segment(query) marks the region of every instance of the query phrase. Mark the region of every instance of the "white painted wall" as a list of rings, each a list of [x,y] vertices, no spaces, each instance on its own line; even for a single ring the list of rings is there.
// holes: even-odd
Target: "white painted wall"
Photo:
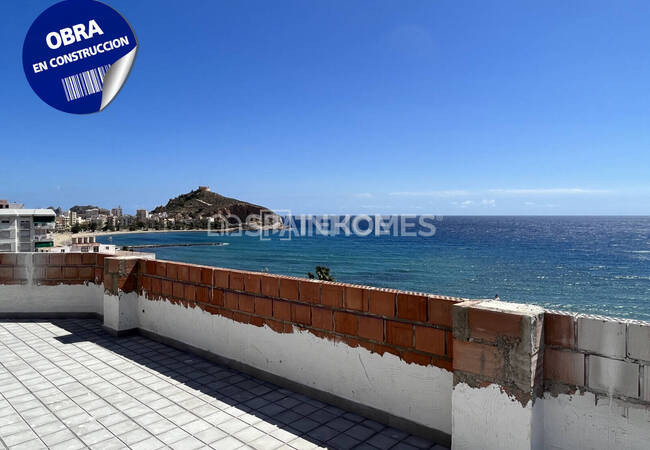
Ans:
[[[246,364],[293,381],[360,403],[447,433],[451,433],[451,401],[453,377],[451,372],[432,366],[425,367],[414,364],[408,364],[391,354],[378,355],[360,347],[356,348],[319,338],[307,332],[296,331],[292,334],[279,334],[267,327],[258,327],[239,323],[223,317],[207,313],[198,308],[187,308],[164,301],[151,301],[140,297],[138,311],[140,328]]]
[[[502,391],[498,385],[493,384],[484,388],[474,388],[464,383],[460,383],[453,387],[452,404],[452,422],[452,450],[504,449],[520,450],[529,449],[543,449],[543,402],[536,401],[534,407],[530,401],[525,407]]]
[[[103,296],[103,315],[104,325],[116,332],[128,330],[132,330],[138,328],[138,321],[139,317],[136,310],[138,306],[139,298],[138,294],[134,292],[126,293],[120,291],[119,295],[111,295],[106,292]]]
[[[605,397],[597,397],[594,393],[587,392],[583,394],[553,396],[546,392],[544,399],[544,436],[546,448],[555,450],[566,449],[648,450],[650,446],[650,408]]]
[[[0,313],[103,313],[103,308],[102,302],[104,290],[103,285],[88,284],[84,285],[62,285],[50,286],[6,285],[0,285]]]

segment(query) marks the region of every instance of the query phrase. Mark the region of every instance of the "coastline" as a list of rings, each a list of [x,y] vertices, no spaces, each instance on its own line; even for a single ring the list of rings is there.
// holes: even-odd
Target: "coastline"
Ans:
[[[253,229],[244,227],[230,227],[219,231],[206,229],[196,230],[175,230],[171,229],[157,230],[133,230],[107,231],[85,232],[74,233],[70,232],[56,233],[54,235],[54,246],[70,245],[72,237],[92,237],[118,235],[133,234],[171,233],[205,233],[209,232],[218,233],[230,233],[243,230],[248,231],[253,231]],[[269,230],[278,229],[278,226],[265,226],[254,229],[257,230]]]

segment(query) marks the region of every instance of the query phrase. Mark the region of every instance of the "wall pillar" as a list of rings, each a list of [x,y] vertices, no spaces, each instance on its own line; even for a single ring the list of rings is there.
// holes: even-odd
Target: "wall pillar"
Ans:
[[[138,313],[137,315],[139,276],[140,266],[138,257],[106,257],[104,268],[104,289],[103,308],[104,328],[112,335],[119,336],[134,333],[138,327]]]
[[[543,449],[543,406],[540,398],[543,390],[543,345],[542,336],[544,312],[540,307],[487,300],[489,301],[467,301],[453,305],[453,351],[454,385],[452,395],[452,439],[453,449]]]

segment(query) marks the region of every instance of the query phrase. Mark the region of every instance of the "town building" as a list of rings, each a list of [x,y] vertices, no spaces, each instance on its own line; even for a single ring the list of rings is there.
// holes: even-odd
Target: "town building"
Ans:
[[[116,217],[120,217],[123,215],[123,211],[120,205],[116,208],[113,208],[111,211],[111,215]]]
[[[39,249],[52,247],[54,242],[53,234],[55,227],[55,214],[53,210],[47,209],[22,209],[0,208],[0,252],[33,252]]]
[[[138,209],[136,212],[136,220],[139,222],[144,222],[147,220],[147,216],[148,216],[147,210],[143,209]]]
[[[104,244],[96,242],[95,237],[93,236],[82,236],[78,237],[73,237],[71,243],[67,245],[52,247],[40,250],[40,251],[54,253],[100,253],[104,254],[115,255],[117,250],[117,246],[112,244]]]

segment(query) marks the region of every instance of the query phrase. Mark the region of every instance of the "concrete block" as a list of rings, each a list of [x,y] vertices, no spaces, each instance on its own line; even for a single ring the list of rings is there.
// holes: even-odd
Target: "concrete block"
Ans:
[[[548,348],[544,352],[544,379],[571,385],[584,386],[585,373],[584,372],[584,354],[570,351],[561,351]]]
[[[650,365],[646,366],[643,366],[643,371],[642,390],[643,400],[647,402],[650,402]]]
[[[588,358],[588,387],[597,391],[612,394],[621,395],[632,398],[639,398],[639,366],[638,364],[591,355]]]
[[[650,326],[638,324],[630,324],[628,327],[628,340],[627,353],[630,358],[650,361]]]
[[[594,318],[580,317],[577,322],[577,347],[581,350],[615,358],[624,358],[626,355],[626,324],[621,322]]]

